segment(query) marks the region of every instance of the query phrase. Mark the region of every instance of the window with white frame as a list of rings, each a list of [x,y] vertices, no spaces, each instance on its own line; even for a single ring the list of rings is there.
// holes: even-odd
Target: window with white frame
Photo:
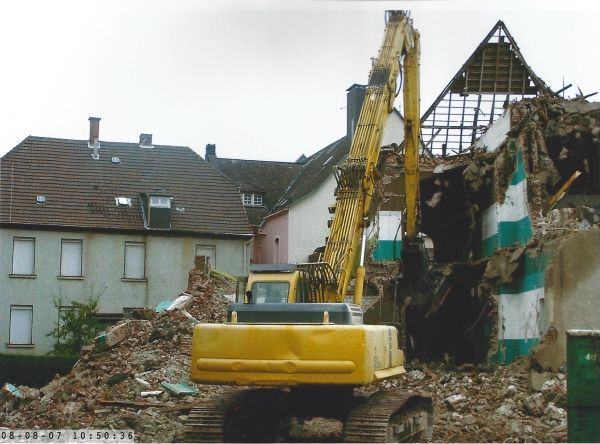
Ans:
[[[124,269],[124,279],[136,279],[140,280],[145,279],[145,251],[146,247],[145,243],[135,242],[125,242]]]
[[[83,240],[79,239],[62,239],[61,244],[61,255],[60,276],[67,277],[82,277],[82,260]]]
[[[14,345],[32,345],[32,332],[33,310],[33,305],[10,305],[10,321],[9,344]]]
[[[150,199],[150,207],[163,208],[170,208],[171,206],[171,198],[166,196],[151,196]]]
[[[35,273],[35,238],[15,237],[13,239],[13,250],[12,273],[14,275],[28,275],[33,276]]]
[[[262,206],[263,204],[263,196],[260,194],[247,193],[243,193],[243,204],[246,206]]]

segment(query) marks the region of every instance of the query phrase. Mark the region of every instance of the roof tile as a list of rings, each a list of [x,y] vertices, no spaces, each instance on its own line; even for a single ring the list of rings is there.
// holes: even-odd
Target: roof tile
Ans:
[[[143,148],[133,143],[100,142],[99,161],[92,158],[93,149],[89,148],[87,140],[54,139],[30,136],[1,159],[0,196],[0,223],[9,223],[91,228],[132,229],[144,229],[140,194],[164,191],[173,197],[173,208],[171,212],[171,231],[185,231],[216,235],[250,235],[251,231],[238,189],[227,178],[188,147],[155,145],[151,148]],[[117,206],[115,197],[131,198],[131,206]],[[36,196],[46,196],[45,204],[37,204]],[[121,159],[119,164],[112,163],[113,156]],[[174,207],[183,207],[185,211],[177,211]]]

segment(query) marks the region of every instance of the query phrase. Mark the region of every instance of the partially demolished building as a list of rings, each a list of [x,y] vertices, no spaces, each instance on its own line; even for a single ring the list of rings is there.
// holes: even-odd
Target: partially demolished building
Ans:
[[[533,352],[541,365],[556,368],[565,362],[566,330],[600,328],[600,298],[596,283],[600,281],[600,198],[600,161],[599,157],[600,103],[589,103],[582,94],[569,101],[551,91],[525,62],[503,22],[498,23],[422,118],[421,204],[422,232],[427,236],[433,259],[447,276],[451,289],[440,299],[409,305],[403,314],[387,296],[367,309],[366,322],[400,322],[406,330],[406,346],[410,356],[426,359],[446,359],[457,363],[487,361],[509,363],[517,356]],[[381,151],[385,154],[380,218],[373,234],[371,271],[372,281],[385,294],[385,283],[397,270],[401,247],[400,220],[404,204],[402,147],[391,146]]]

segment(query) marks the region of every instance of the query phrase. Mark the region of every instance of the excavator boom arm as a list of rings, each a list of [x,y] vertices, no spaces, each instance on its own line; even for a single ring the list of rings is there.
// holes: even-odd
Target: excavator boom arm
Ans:
[[[323,259],[333,269],[337,279],[337,288],[324,295],[327,300],[318,302],[342,302],[345,296],[363,230],[369,225],[372,218],[371,202],[377,178],[377,167],[382,139],[388,116],[392,111],[397,89],[397,79],[400,73],[400,60],[404,56],[404,75],[405,79],[404,96],[406,107],[406,119],[411,128],[404,133],[410,136],[410,143],[418,144],[420,128],[418,78],[418,34],[413,28],[406,13],[399,11],[389,11],[383,43],[370,74],[365,97],[346,161],[336,174],[337,183],[335,211],[331,225],[329,238],[326,244]],[[364,271],[361,260],[357,273],[354,302],[359,305],[362,294],[362,278]],[[418,159],[416,165],[416,185],[418,188]]]

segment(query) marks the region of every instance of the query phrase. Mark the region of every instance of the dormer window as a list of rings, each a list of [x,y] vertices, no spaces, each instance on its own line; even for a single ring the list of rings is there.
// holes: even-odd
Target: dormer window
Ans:
[[[243,202],[244,206],[263,206],[263,197],[261,194],[247,193],[243,193]]]
[[[171,206],[171,199],[170,197],[160,196],[151,196],[150,199],[150,207],[157,208],[170,208]]]
[[[173,201],[173,197],[166,194],[156,194],[141,194],[142,202],[142,208],[144,212],[145,220],[147,228],[156,229],[171,229],[171,209]]]

